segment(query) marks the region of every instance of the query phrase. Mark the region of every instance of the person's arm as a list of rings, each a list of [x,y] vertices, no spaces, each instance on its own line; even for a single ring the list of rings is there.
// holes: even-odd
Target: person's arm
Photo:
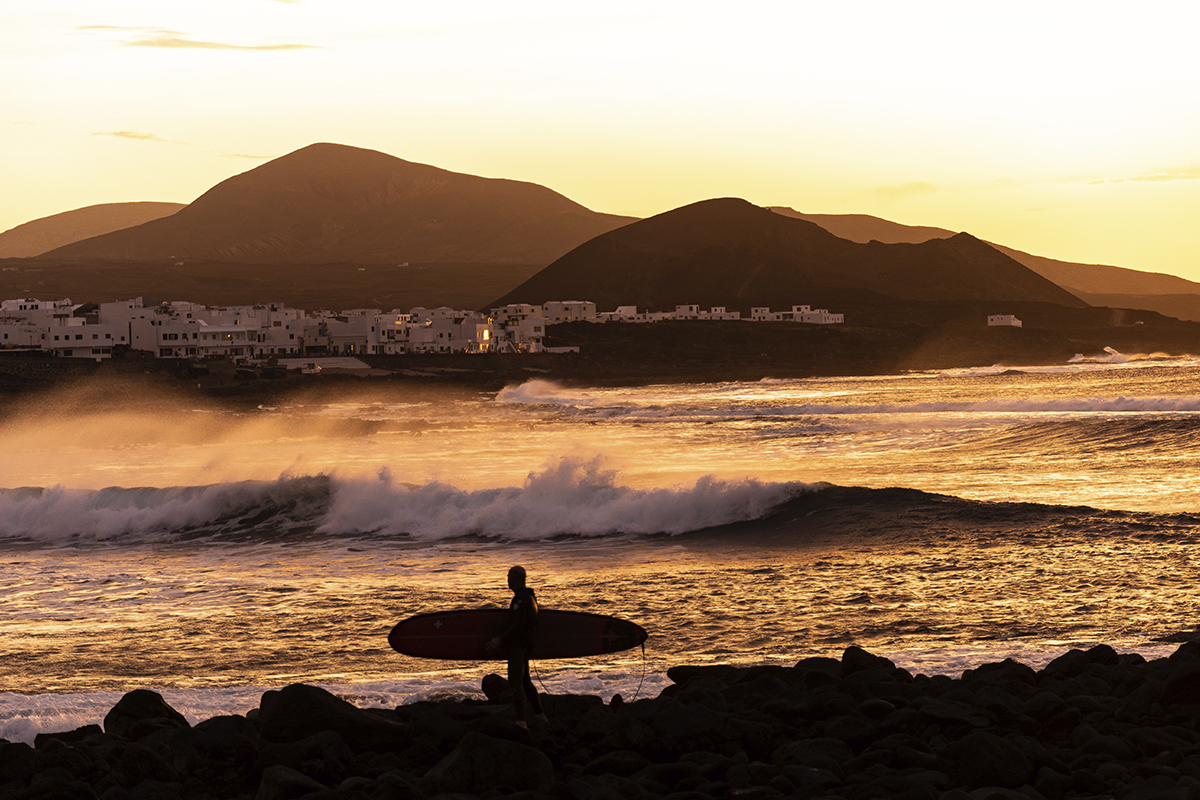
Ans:
[[[524,598],[515,597],[510,608],[509,624],[506,629],[500,634],[488,641],[486,648],[489,652],[497,650],[504,642],[508,640],[516,633],[521,630],[525,604]]]

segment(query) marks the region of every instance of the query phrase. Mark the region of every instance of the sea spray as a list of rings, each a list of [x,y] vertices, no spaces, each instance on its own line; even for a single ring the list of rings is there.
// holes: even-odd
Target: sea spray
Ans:
[[[428,542],[471,535],[510,540],[539,540],[561,535],[604,536],[615,534],[676,534],[762,517],[775,507],[811,487],[804,483],[725,480],[703,475],[690,486],[640,489],[619,484],[617,471],[605,467],[600,456],[587,461],[564,457],[543,470],[530,473],[522,486],[469,490],[435,480],[419,485],[394,481],[388,469],[379,470],[378,477],[286,476],[274,481],[244,481],[195,487],[75,489],[60,487],[0,490],[0,538],[48,544],[94,541],[137,543],[216,537],[227,539],[266,539],[315,531],[324,536],[396,535]]]
[[[322,531],[341,533],[360,532],[404,533],[426,541],[473,535],[514,540],[541,540],[563,535],[604,536],[615,534],[676,534],[762,517],[779,504],[813,487],[802,483],[771,483],[748,479],[733,482],[703,475],[690,487],[639,489],[617,484],[617,472],[605,467],[600,456],[587,461],[564,457],[540,472],[531,472],[522,486],[468,491],[436,481],[417,487],[395,484],[385,472],[377,482],[361,480],[338,482]]]

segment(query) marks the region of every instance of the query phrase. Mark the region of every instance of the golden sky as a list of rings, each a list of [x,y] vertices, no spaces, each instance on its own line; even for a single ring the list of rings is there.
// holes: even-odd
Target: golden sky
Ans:
[[[1200,278],[1200,5],[1196,0],[1133,3],[1059,2],[742,2],[670,1],[420,3],[390,0],[1,0],[0,28],[0,229],[94,203],[143,200],[188,202],[227,177],[317,141],[360,146],[459,172],[540,182],[597,211],[647,216],[708,197],[730,196],[817,213],[867,213],[909,224],[947,227],[1044,256]]]

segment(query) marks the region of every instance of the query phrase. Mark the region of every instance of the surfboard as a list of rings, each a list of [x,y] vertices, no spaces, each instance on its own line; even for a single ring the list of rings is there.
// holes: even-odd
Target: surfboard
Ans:
[[[508,656],[503,646],[490,652],[485,645],[508,627],[509,615],[508,609],[472,609],[426,613],[409,618],[396,625],[389,634],[389,643],[399,653],[415,657],[452,660],[506,660]],[[534,659],[558,659],[603,655],[636,647],[646,641],[648,633],[637,624],[611,616],[582,612],[542,609],[538,614],[538,625],[530,657]]]

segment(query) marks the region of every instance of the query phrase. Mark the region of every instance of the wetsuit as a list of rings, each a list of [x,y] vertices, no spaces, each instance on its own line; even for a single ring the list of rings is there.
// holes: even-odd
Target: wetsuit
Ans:
[[[510,606],[510,624],[500,638],[508,655],[508,680],[512,691],[516,715],[519,720],[526,720],[526,699],[532,707],[535,714],[541,714],[542,710],[538,696],[530,675],[529,659],[537,624],[538,607],[534,591],[526,587],[515,590]]]

